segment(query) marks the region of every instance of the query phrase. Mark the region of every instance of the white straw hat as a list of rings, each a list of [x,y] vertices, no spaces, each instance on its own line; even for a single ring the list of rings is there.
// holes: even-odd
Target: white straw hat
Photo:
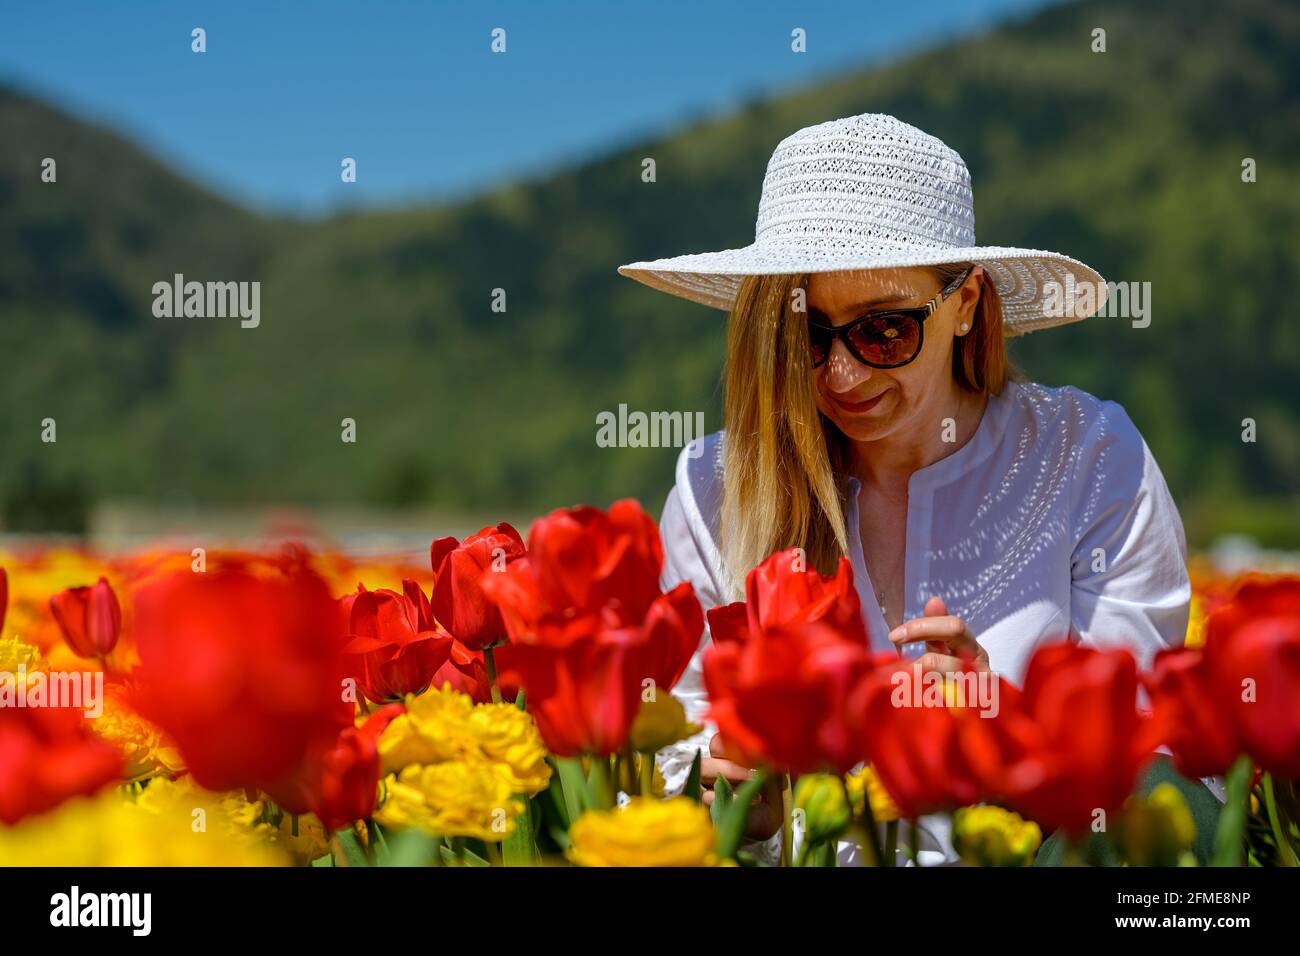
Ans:
[[[731,310],[742,278],[747,275],[792,274],[973,262],[983,267],[1001,295],[1006,336],[1085,319],[1103,305],[1107,291],[1101,276],[1087,265],[1055,252],[976,244],[970,177],[961,155],[936,138],[885,114],[863,114],[803,128],[779,143],[768,164],[759,206],[754,243],[741,248],[620,265],[618,271],[654,288],[723,310]],[[1093,295],[1074,296],[1073,288],[1092,285]],[[1057,284],[1050,305],[1048,287]]]

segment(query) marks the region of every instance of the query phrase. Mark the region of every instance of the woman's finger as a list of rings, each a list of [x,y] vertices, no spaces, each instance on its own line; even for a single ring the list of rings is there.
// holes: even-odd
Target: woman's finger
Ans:
[[[717,777],[722,776],[734,785],[742,784],[754,774],[752,770],[723,758],[707,757],[701,759],[701,769],[700,778],[702,786],[712,787]]]
[[[914,619],[901,625],[890,633],[889,638],[895,644],[909,643],[923,641],[941,643],[952,650],[960,653],[964,651],[974,655],[978,653],[979,646],[974,636],[960,617],[949,615],[938,617],[927,617]]]

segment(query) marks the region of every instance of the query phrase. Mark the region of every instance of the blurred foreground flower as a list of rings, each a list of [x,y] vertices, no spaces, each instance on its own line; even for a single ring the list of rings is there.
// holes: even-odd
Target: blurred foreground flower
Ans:
[[[78,709],[52,706],[32,707],[0,706],[0,823],[11,824],[27,816],[45,811],[74,796],[91,794],[121,779],[121,760],[115,748],[92,733],[82,712]],[[0,677],[0,692],[10,679]]]
[[[1134,797],[1129,800],[1116,826],[1115,841],[1126,862],[1133,866],[1174,866],[1189,860],[1193,866],[1196,858],[1190,856],[1190,851],[1196,841],[1197,829],[1191,812],[1181,792],[1172,783],[1164,782],[1155,787],[1147,797]]]
[[[992,797],[1050,830],[1062,828],[1074,837],[1086,832],[1100,814],[1119,810],[1136,785],[1140,771],[1152,759],[1161,734],[1153,721],[1137,709],[1138,677],[1135,659],[1126,650],[1101,650],[1077,644],[1065,643],[1041,646],[1030,659],[1021,694],[1003,686],[1000,713],[993,719],[977,719],[968,725],[962,749],[978,772],[982,785],[978,798]]]
[[[12,866],[269,866],[289,864],[289,855],[251,827],[232,820],[222,809],[219,797],[184,785],[166,793],[165,781],[156,781],[144,791],[158,790],[138,802],[123,798],[117,791],[108,791],[98,797],[73,799],[55,810],[11,827],[0,826],[0,860]]]
[[[299,563],[266,570],[241,561],[204,573],[172,572],[147,585],[137,596],[135,628],[141,663],[134,675],[141,712],[174,740],[197,783],[213,791],[251,787],[265,791],[290,812],[306,811],[307,767],[335,742],[341,729],[352,724],[352,707],[343,697],[343,669],[339,651],[343,637],[339,611],[323,580]]]

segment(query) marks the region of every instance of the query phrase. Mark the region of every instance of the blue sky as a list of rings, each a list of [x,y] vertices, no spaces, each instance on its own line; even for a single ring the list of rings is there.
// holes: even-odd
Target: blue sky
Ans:
[[[925,0],[921,2],[768,2],[764,0],[604,0],[534,0],[530,2],[279,0],[69,2],[5,0],[0,11],[0,83],[13,84],[127,134],[192,177],[239,201],[274,210],[310,214],[352,204],[370,205],[459,197],[513,177],[531,175],[672,127],[687,118],[723,111],[756,94],[780,91],[995,24],[1044,5],[1046,0]],[[357,158],[358,183],[343,185],[338,172],[344,155]],[[488,47],[493,27],[506,29],[507,53],[494,56]],[[792,54],[789,35],[796,26],[807,30],[808,53]],[[191,53],[191,29],[206,28],[208,52]]]

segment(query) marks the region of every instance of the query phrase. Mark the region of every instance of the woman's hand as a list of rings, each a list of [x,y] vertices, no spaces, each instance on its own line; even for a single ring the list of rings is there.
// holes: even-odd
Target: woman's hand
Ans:
[[[753,777],[754,771],[732,760],[735,754],[728,751],[720,735],[716,734],[710,740],[709,749],[710,755],[701,758],[701,798],[704,806],[711,806],[715,796],[712,786],[718,777],[725,777],[735,790]],[[772,777],[761,789],[751,805],[746,827],[746,835],[752,840],[767,840],[780,830],[782,822],[780,777]]]
[[[979,643],[961,618],[947,613],[945,603],[939,597],[931,597],[925,606],[924,616],[904,623],[890,632],[889,638],[896,646],[922,640],[926,641],[926,653],[919,658],[922,673],[936,672],[946,674],[970,667],[977,671],[990,671],[987,652]]]

